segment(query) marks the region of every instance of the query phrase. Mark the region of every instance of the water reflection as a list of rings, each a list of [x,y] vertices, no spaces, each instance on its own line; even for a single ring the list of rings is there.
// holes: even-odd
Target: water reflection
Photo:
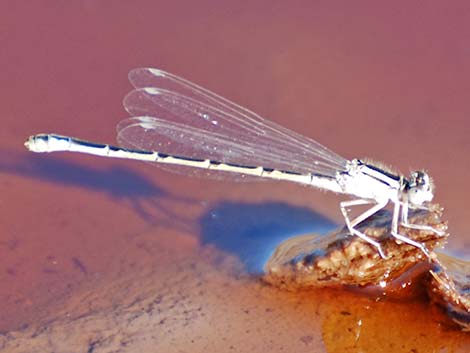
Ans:
[[[247,203],[223,202],[215,205],[205,214],[199,220],[201,228],[201,241],[205,244],[212,244],[222,250],[235,255],[241,260],[248,272],[253,273],[262,273],[264,265],[274,250],[283,240],[296,235],[307,233],[324,233],[333,229],[336,225],[329,219],[307,208],[295,206],[279,202],[267,202],[255,204]]]
[[[103,193],[107,196],[117,201],[127,203],[143,219],[150,224],[158,223],[162,226],[162,222],[169,224],[173,227],[178,223],[182,226],[188,222],[181,213],[174,212],[168,204],[169,200],[176,202],[188,204],[194,204],[197,200],[177,195],[165,190],[146,177],[128,168],[114,165],[108,168],[98,168],[81,165],[48,155],[32,155],[28,153],[19,153],[4,151],[4,155],[9,156],[0,162],[0,172],[15,174],[24,177],[37,179],[51,183],[82,188],[92,191]]]
[[[98,168],[82,165],[49,155],[35,155],[7,151],[3,154],[8,157],[0,162],[0,172],[13,174],[61,185],[77,187],[104,194],[108,197],[129,204],[135,212],[150,225],[156,224],[170,228],[184,230],[194,229],[198,223],[200,227],[200,239],[203,245],[211,244],[222,250],[239,257],[249,272],[258,273],[262,271],[265,262],[277,245],[288,237],[305,233],[325,233],[336,226],[332,221],[310,209],[278,202],[250,203],[222,202],[206,207],[207,211],[197,220],[186,218],[184,213],[174,211],[174,204],[193,205],[202,205],[198,200],[176,194],[164,189],[148,178],[128,168],[114,165],[108,168]]]

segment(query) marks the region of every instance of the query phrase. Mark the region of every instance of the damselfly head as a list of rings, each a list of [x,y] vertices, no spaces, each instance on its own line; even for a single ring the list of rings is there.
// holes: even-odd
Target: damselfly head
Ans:
[[[422,171],[416,171],[411,174],[407,189],[408,199],[411,204],[421,205],[426,202],[429,202],[433,199],[434,185],[432,180],[426,172]]]

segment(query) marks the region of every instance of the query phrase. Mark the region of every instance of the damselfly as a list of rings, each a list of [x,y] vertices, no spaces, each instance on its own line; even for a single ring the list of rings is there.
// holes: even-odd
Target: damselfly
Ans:
[[[117,125],[119,147],[95,143],[56,134],[41,134],[30,137],[24,145],[32,152],[72,151],[108,157],[132,159],[153,162],[170,170],[200,176],[246,180],[257,178],[285,180],[353,196],[356,199],[340,202],[340,208],[350,233],[359,237],[376,248],[382,258],[386,258],[379,241],[358,230],[356,226],[370,217],[389,204],[393,205],[391,233],[397,240],[419,248],[426,256],[430,255],[425,246],[399,233],[398,226],[432,231],[442,236],[441,231],[425,225],[409,224],[408,219],[408,208],[423,208],[433,197],[433,182],[424,171],[413,172],[409,178],[394,173],[380,165],[358,159],[346,160],[313,140],[293,132],[199,86],[175,75],[157,69],[139,68],[129,72],[129,79],[135,88],[124,98],[124,106],[132,117],[122,121]],[[367,210],[354,219],[349,218],[348,208],[361,205],[372,205]]]

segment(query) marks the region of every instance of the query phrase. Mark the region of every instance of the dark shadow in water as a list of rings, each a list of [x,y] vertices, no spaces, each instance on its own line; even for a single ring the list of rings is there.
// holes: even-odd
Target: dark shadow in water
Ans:
[[[108,168],[95,168],[63,160],[55,156],[13,152],[7,153],[0,163],[0,172],[14,174],[28,178],[37,179],[56,184],[81,188],[97,192],[105,193],[108,197],[129,203],[134,211],[152,227],[157,224],[166,227],[194,232],[194,219],[186,219],[184,214],[172,212],[172,203],[183,203],[189,206],[195,204],[197,200],[179,196],[166,191],[147,178],[130,169],[118,166],[112,166]],[[225,202],[221,202],[212,207],[198,220],[202,245],[211,244],[222,250],[239,257],[250,273],[258,273],[262,271],[263,265],[280,242],[289,237],[305,233],[326,233],[336,225],[330,220],[308,208],[297,207],[284,203],[269,202],[257,204]]]
[[[212,244],[219,248],[240,258],[247,271],[251,273],[262,273],[264,265],[277,246],[284,240],[293,236],[308,233],[316,233],[323,234],[335,228],[336,224],[327,218],[307,208],[293,206],[285,203],[269,202],[256,204],[224,202],[216,205],[207,213],[200,218],[201,234],[201,241],[205,244]]]
[[[37,179],[56,184],[78,187],[97,192],[105,193],[108,197],[128,203],[140,217],[150,224],[155,224],[157,220],[161,225],[161,217],[165,218],[171,223],[176,223],[183,220],[182,215],[173,213],[170,208],[164,206],[169,200],[177,202],[193,203],[198,201],[170,193],[157,185],[147,178],[130,169],[118,166],[113,166],[106,169],[80,165],[76,163],[63,160],[54,156],[12,152],[5,154],[6,158],[0,160],[0,172],[15,174],[24,177]]]

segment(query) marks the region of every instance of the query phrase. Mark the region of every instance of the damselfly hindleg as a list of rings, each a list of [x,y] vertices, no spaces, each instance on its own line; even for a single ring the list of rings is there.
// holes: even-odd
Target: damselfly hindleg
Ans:
[[[372,238],[361,232],[355,228],[358,224],[365,220],[385,207],[388,201],[389,200],[385,200],[380,202],[374,200],[366,199],[358,199],[356,200],[344,201],[340,203],[340,208],[345,220],[346,225],[351,234],[355,235],[367,242],[376,247],[381,257],[385,259],[387,257],[383,251],[380,243]],[[349,218],[347,207],[371,204],[374,203],[376,204],[351,221]]]

